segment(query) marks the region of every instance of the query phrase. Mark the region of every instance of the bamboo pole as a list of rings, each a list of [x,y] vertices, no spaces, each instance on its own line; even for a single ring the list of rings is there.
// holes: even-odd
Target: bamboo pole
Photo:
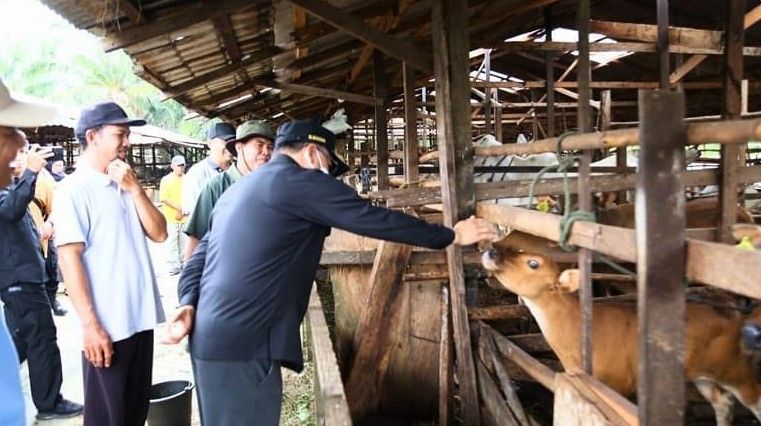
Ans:
[[[739,120],[693,123],[686,125],[687,145],[710,143],[727,144],[743,144],[751,140],[761,139],[761,119],[753,120]],[[568,135],[562,142],[562,150],[603,149],[639,145],[638,128],[630,128],[599,132]],[[535,154],[556,151],[558,138],[549,138],[526,144],[514,144],[485,147],[475,147],[475,156],[491,156]],[[426,158],[431,153],[427,153],[425,156],[421,156],[421,162]]]

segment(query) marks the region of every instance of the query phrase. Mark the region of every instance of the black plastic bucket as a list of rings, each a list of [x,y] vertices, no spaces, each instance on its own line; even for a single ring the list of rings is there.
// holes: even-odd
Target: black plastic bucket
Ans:
[[[192,402],[192,391],[194,386],[191,382],[183,380],[177,381],[170,381],[154,384],[151,389],[150,404],[147,421],[150,426],[191,426]]]

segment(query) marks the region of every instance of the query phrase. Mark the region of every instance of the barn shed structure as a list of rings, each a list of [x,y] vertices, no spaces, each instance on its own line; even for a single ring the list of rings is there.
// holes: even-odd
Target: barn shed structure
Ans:
[[[577,246],[578,252],[551,251],[554,260],[580,267],[581,370],[564,372],[525,308],[512,297],[488,289],[477,251],[450,247],[445,252],[427,251],[333,231],[321,262],[330,272],[329,298],[313,296],[308,313],[309,336],[317,371],[320,418],[327,424],[367,423],[372,419],[437,422],[441,424],[679,424],[701,418],[683,377],[685,295],[692,291],[684,282],[711,286],[751,299],[761,299],[761,253],[735,249],[730,230],[746,197],[744,187],[761,180],[754,142],[761,138],[761,74],[761,4],[754,0],[259,0],[41,0],[76,26],[100,36],[104,50],[123,49],[133,59],[134,72],[197,114],[236,122],[255,117],[279,123],[316,114],[327,116],[343,107],[354,129],[341,136],[341,150],[356,177],[372,176],[371,200],[450,225],[475,213],[507,229]],[[637,301],[640,346],[636,405],[592,376],[592,305],[599,295],[600,276],[630,291],[619,298]],[[593,194],[615,192],[638,203],[636,230],[581,220],[571,223],[560,215],[493,201],[539,194],[574,199],[574,211],[593,212]],[[710,228],[686,229],[685,188],[716,186],[719,212]],[[508,179],[515,174],[537,173],[541,165],[515,166],[510,159],[558,151],[572,156],[570,186],[557,177]],[[637,267],[637,278],[603,272],[595,252]],[[685,146],[703,150],[696,167],[685,168]],[[612,164],[591,168],[591,162],[614,154]],[[473,144],[491,134],[498,144]],[[424,185],[431,174],[440,185]],[[322,305],[336,317],[326,321]]]

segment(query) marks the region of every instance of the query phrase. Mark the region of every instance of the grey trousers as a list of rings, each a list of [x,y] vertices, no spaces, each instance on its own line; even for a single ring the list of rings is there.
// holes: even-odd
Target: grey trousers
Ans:
[[[180,223],[167,223],[168,236],[165,244],[168,248],[168,263],[170,268],[182,268],[182,256],[186,242],[187,237],[182,231],[184,224]]]
[[[244,361],[199,360],[191,355],[202,426],[278,426],[280,417],[282,396],[282,380],[279,362],[259,359]]]

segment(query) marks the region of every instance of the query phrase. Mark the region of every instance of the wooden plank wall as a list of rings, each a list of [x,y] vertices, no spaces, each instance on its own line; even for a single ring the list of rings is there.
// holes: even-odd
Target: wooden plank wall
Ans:
[[[317,401],[316,400],[318,424],[342,426],[351,426],[352,422],[337,361],[320,300],[315,286],[311,293],[306,317],[309,328],[310,343],[315,365],[315,382]]]

